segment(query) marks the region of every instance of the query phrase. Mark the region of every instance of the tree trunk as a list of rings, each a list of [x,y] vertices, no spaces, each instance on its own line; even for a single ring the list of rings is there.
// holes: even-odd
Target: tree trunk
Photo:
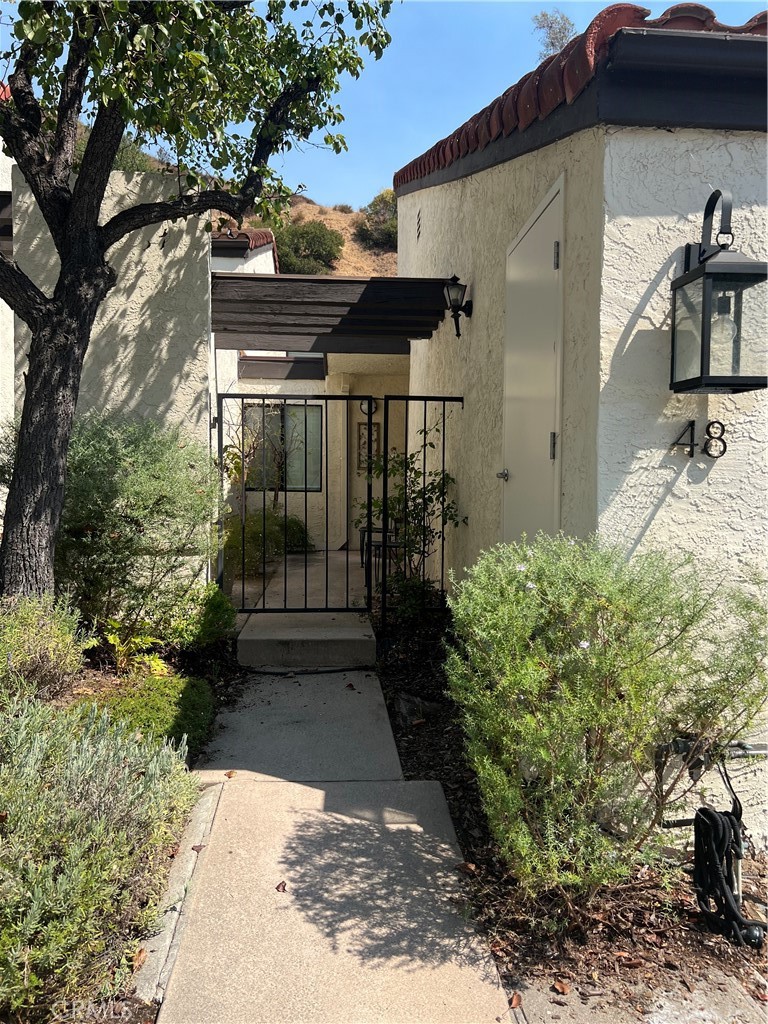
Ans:
[[[2,541],[0,545],[0,596],[39,596],[53,591],[55,544],[63,506],[67,455],[79,390],[83,364],[97,308],[114,282],[114,272],[103,262],[98,266],[61,274],[50,308],[50,316],[33,331],[26,377],[26,389],[14,466],[6,503]]]

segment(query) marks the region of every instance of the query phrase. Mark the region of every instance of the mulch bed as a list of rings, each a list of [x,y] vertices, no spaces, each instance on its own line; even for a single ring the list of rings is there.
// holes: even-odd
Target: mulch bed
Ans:
[[[630,882],[601,891],[588,909],[565,914],[555,900],[526,904],[499,856],[483,812],[476,778],[464,755],[464,740],[456,706],[445,696],[443,630],[444,622],[394,630],[382,645],[379,673],[405,778],[438,780],[443,786],[465,861],[456,867],[465,879],[467,896],[478,926],[487,936],[503,982],[514,991],[528,978],[545,976],[553,980],[552,1002],[573,989],[586,1001],[599,994],[642,1010],[642,990],[679,986],[692,993],[695,982],[716,968],[739,979],[758,1002],[768,1003],[765,952],[739,948],[704,927],[684,864],[671,881],[648,867],[639,867]],[[768,861],[764,855],[744,860],[745,915],[763,918],[768,888]]]

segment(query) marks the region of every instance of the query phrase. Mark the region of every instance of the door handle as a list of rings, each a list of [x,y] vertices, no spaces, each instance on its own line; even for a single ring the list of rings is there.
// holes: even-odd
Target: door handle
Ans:
[[[505,481],[505,482],[509,480],[509,472],[506,468],[500,472],[496,472],[496,477]]]

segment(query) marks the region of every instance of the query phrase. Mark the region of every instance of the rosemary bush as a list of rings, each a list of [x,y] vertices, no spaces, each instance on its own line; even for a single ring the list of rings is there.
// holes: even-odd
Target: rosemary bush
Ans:
[[[46,596],[42,598],[8,598],[0,600],[0,691],[23,692],[49,698],[58,695],[67,683],[82,668],[84,651],[94,642],[80,628],[78,616],[65,601]]]
[[[152,922],[165,877],[168,847],[172,846],[195,799],[196,785],[183,764],[184,750],[138,738],[130,726],[114,722],[94,707],[86,712],[61,711],[36,700],[15,700],[3,707],[0,726],[0,1020],[49,1020],[65,999],[113,991],[128,979],[128,958],[139,937]]]
[[[651,552],[627,559],[624,552],[594,540],[584,542],[540,535],[533,544],[503,545],[483,554],[451,599],[457,640],[446,661],[451,693],[463,711],[469,756],[476,770],[489,823],[512,872],[531,894],[562,887],[582,894],[623,877],[661,818],[690,783],[686,763],[668,764],[662,787],[656,784],[654,757],[656,747],[686,733],[698,738],[697,749],[714,751],[746,729],[766,700],[764,608],[747,594],[703,581],[691,563]]]

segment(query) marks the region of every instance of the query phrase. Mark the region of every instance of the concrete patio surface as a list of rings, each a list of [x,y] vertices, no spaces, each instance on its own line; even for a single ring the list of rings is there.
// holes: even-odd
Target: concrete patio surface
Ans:
[[[378,679],[373,672],[351,671],[263,674],[251,678],[236,708],[220,714],[216,734],[198,771],[201,783],[222,789],[213,823],[199,854],[173,945],[175,956],[157,1024],[490,1024],[509,1011],[489,950],[460,912],[458,863],[463,860],[439,783],[404,781]]]
[[[261,781],[288,780],[292,781],[375,780],[402,779],[401,768],[379,682],[373,672],[352,671],[301,675],[254,677],[244,690],[236,708],[221,712],[217,720],[216,731],[196,769],[204,783],[225,781],[224,771],[235,770],[238,778],[247,777]]]

